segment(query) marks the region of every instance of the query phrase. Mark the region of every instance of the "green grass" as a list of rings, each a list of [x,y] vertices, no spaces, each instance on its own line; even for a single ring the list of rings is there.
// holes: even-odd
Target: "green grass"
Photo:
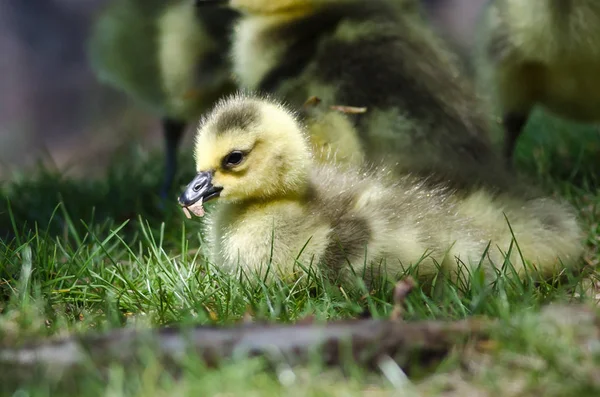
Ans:
[[[174,199],[160,210],[156,199],[161,177],[162,156],[135,149],[115,157],[104,179],[65,179],[60,173],[40,167],[36,172],[18,175],[2,185],[4,200],[0,206],[0,342],[5,345],[18,345],[36,337],[56,336],[125,327],[183,324],[230,324],[240,321],[249,310],[257,320],[291,322],[310,314],[326,320],[356,317],[365,309],[375,317],[387,317],[391,312],[391,281],[377,283],[374,288],[345,289],[318,279],[311,284],[255,283],[226,274],[202,259],[202,238],[198,221],[185,219]],[[469,284],[439,280],[435,295],[418,288],[407,300],[406,320],[465,318],[474,314],[494,317],[504,324],[492,352],[473,354],[476,370],[466,370],[463,356],[453,355],[434,370],[424,368],[408,382],[397,367],[381,373],[323,371],[317,368],[283,368],[266,372],[260,359],[229,363],[217,371],[192,362],[176,380],[151,359],[143,369],[131,372],[115,366],[103,379],[95,368],[77,376],[85,395],[137,396],[206,395],[389,395],[399,388],[409,395],[411,391],[436,394],[440,387],[451,395],[478,395],[485,390],[492,395],[592,395],[600,390],[594,376],[600,368],[597,357],[590,357],[574,339],[563,333],[541,333],[531,318],[548,302],[593,301],[596,273],[581,275],[567,274],[561,281],[536,285],[503,275],[490,285],[478,272],[469,276]],[[517,159],[520,169],[536,176],[551,193],[564,195],[580,209],[582,222],[589,234],[586,261],[596,267],[598,260],[599,219],[596,162],[600,139],[596,130],[588,128],[577,134],[563,134],[564,124],[536,117],[518,148]],[[30,384],[14,385],[9,382],[0,383],[3,395],[54,395],[54,385],[39,379]],[[183,156],[182,181],[191,177],[191,158]]]

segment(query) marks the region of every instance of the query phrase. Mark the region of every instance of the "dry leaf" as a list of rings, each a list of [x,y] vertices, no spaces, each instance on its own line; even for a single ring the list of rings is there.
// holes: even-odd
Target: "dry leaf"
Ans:
[[[390,317],[391,320],[402,320],[402,317],[404,310],[403,306],[406,298],[413,289],[415,285],[415,281],[411,276],[399,281],[396,285],[393,293],[394,307]]]
[[[204,307],[208,314],[210,319],[213,321],[217,321],[218,319],[218,317],[216,313],[208,307],[206,306],[204,306]]]
[[[318,97],[316,96],[312,96],[308,98],[303,105],[304,109],[305,108],[318,105],[321,101],[322,100]]]
[[[299,324],[311,324],[315,322],[315,318],[314,314],[310,314],[299,319],[296,323]]]

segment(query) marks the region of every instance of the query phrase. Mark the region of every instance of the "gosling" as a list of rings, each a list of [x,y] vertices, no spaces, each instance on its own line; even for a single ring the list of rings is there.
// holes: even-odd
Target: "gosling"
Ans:
[[[194,148],[197,174],[179,198],[180,205],[208,218],[205,223],[210,263],[232,270],[241,269],[264,276],[267,268],[281,278],[294,277],[295,262],[307,266],[314,264],[329,277],[347,279],[354,273],[363,274],[366,282],[382,275],[393,277],[418,263],[417,272],[419,278],[429,280],[441,269],[451,277],[459,275],[460,260],[466,265],[477,265],[483,257],[483,267],[489,274],[502,265],[506,253],[521,278],[527,273],[526,266],[518,252],[535,265],[540,275],[549,276],[566,267],[575,267],[582,253],[582,234],[572,208],[566,204],[543,197],[527,199],[506,195],[494,195],[481,189],[466,195],[444,185],[408,175],[388,178],[382,170],[341,169],[332,164],[317,163],[313,160],[306,131],[289,109],[274,99],[238,94],[222,100],[200,122]],[[216,199],[216,208],[204,214],[203,204]],[[519,247],[513,246],[513,236],[504,216],[509,220]]]
[[[490,99],[501,115],[504,132],[504,156],[510,163],[516,145],[533,109],[538,105],[559,116],[579,122],[596,122],[600,120],[600,34],[600,2],[593,0],[495,0],[490,3],[482,17],[483,40],[478,44],[477,61],[477,71],[482,89],[487,91],[492,88],[493,95]]]
[[[222,95],[232,93],[235,86],[231,76],[228,57],[230,29],[238,13],[227,9],[197,9],[194,0],[172,0],[168,1],[144,0],[113,0],[102,11],[94,25],[88,47],[91,66],[99,80],[135,99],[141,105],[160,117],[165,141],[166,156],[164,180],[160,195],[165,198],[173,183],[177,168],[177,151],[187,125],[192,120],[196,121],[202,112],[207,110]]]
[[[242,14],[235,24],[231,47],[232,66],[239,88],[273,94],[298,109],[310,96],[320,97],[323,106],[342,105],[366,108],[366,112],[336,118],[342,125],[338,128],[323,127],[318,123],[309,126],[310,138],[323,146],[330,145],[341,158],[351,157],[360,142],[361,158],[370,161],[382,159],[401,173],[408,172],[452,182],[457,186],[470,188],[482,184],[506,189],[512,182],[503,162],[494,149],[489,136],[488,126],[472,83],[461,70],[461,62],[429,25],[417,0],[198,0],[204,4],[222,3]],[[340,133],[349,124],[352,128],[346,133]]]

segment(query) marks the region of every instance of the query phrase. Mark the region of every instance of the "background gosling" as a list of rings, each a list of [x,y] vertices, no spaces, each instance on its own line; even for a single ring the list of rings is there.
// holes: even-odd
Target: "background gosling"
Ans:
[[[125,93],[161,117],[166,147],[166,165],[164,183],[161,191],[163,199],[172,184],[177,168],[177,149],[188,121],[197,120],[201,113],[214,103],[219,96],[232,92],[234,85],[227,56],[230,31],[236,12],[224,8],[198,9],[194,0],[113,0],[103,9],[96,22],[89,43],[89,54],[92,67],[100,80]]]
[[[492,263],[500,268],[513,239],[504,214],[509,220],[524,258],[532,261],[544,276],[566,267],[575,266],[582,252],[581,231],[571,207],[544,197],[528,199],[505,195],[492,195],[481,189],[470,194],[460,194],[444,185],[433,186],[422,179],[409,176],[387,180],[380,171],[349,170],[313,161],[305,130],[289,110],[274,100],[237,95],[221,101],[202,121],[199,127],[194,151],[197,175],[178,200],[183,207],[197,207],[212,199],[218,200],[215,210],[208,214],[207,232],[212,264],[237,267],[263,273],[269,263],[283,277],[291,276],[296,261],[306,266],[314,264],[331,276],[349,276],[350,265],[360,275],[365,263],[373,268],[366,271],[367,282],[372,272],[376,277],[381,271],[392,277],[420,261],[425,253],[430,255],[419,264],[418,271],[420,278],[431,279],[438,271],[436,262],[452,275],[458,269],[456,257],[467,265],[478,264],[491,240],[490,250],[482,265],[492,274]],[[525,275],[525,267],[514,246],[510,258],[519,275]]]
[[[535,105],[539,105],[556,114],[579,122],[592,122],[600,120],[600,2],[593,0],[496,0],[490,2],[482,18],[483,39],[478,43],[477,70],[482,92],[492,91],[492,105],[499,108],[504,128],[504,155],[511,160],[518,139]]]
[[[469,186],[479,183],[506,187],[512,183],[500,159],[493,150],[485,117],[481,113],[474,87],[460,69],[457,57],[434,32],[421,13],[420,4],[417,0],[199,0],[199,3],[224,3],[241,13],[234,30],[231,54],[234,72],[240,87],[274,94],[295,107],[300,107],[308,97],[318,96],[324,106],[343,105],[368,108],[365,113],[346,115],[354,127],[367,160],[383,159],[403,172],[417,173]],[[344,149],[354,150],[356,145],[345,146],[337,135],[330,139],[341,146],[330,145],[345,157]],[[342,129],[326,127],[310,131],[312,136],[338,132]],[[316,141],[328,141],[329,137],[317,136]]]

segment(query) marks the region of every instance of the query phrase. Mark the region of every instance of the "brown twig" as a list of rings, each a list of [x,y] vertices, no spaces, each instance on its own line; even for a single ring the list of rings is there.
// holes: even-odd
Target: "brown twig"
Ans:
[[[78,337],[74,336],[55,341],[47,341],[25,347],[0,349],[0,382],[31,382],[36,374],[49,378],[81,370],[91,363],[100,368],[106,368],[116,363],[130,368],[139,361],[141,352],[153,351],[166,368],[178,369],[182,358],[193,352],[209,366],[217,366],[226,359],[261,355],[273,363],[284,360],[291,364],[306,363],[316,353],[326,365],[344,365],[352,357],[356,363],[373,368],[381,358],[391,357],[405,370],[409,363],[418,364],[416,357],[443,357],[453,348],[471,338],[479,339],[486,336],[488,323],[477,320],[451,322],[429,321],[410,323],[394,321],[369,319],[333,322],[322,325],[316,322],[288,325],[240,324],[230,327],[167,328],[148,330],[119,329],[105,334]]]
[[[333,105],[329,107],[331,110],[335,110],[345,114],[361,114],[366,113],[367,109],[367,107],[357,107],[349,106],[337,105]]]
[[[345,114],[362,114],[367,111],[367,107],[359,107],[340,105],[333,105],[328,107],[331,110],[338,111]],[[303,109],[307,109],[319,105],[322,101],[318,96],[312,96],[307,99],[303,105]]]

